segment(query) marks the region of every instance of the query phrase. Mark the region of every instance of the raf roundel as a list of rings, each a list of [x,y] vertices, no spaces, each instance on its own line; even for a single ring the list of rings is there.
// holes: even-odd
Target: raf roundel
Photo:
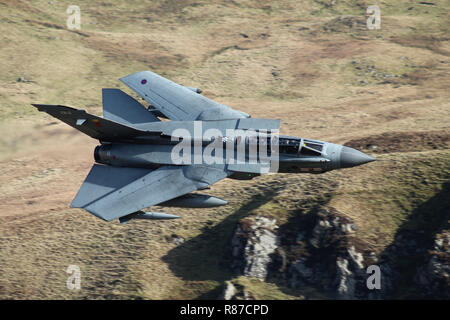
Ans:
[[[143,85],[147,83],[147,80],[146,79],[142,79],[141,82],[142,86]]]

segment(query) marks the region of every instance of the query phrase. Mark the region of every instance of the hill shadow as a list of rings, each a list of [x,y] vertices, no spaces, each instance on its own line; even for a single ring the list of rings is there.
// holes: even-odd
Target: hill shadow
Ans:
[[[429,250],[433,248],[434,241],[437,234],[450,227],[449,223],[450,215],[450,182],[447,182],[442,185],[442,190],[422,204],[418,206],[408,218],[400,227],[395,235],[393,243],[386,248],[380,255],[380,259],[382,263],[388,263],[392,271],[392,282],[385,298],[400,298],[405,299],[436,298],[438,297],[426,297],[414,280],[418,267],[422,266],[429,260],[430,256]]]
[[[289,265],[301,257],[309,259],[320,259],[325,269],[332,264],[331,261],[335,255],[330,250],[330,248],[323,250],[315,257],[311,253],[311,246],[307,240],[312,238],[312,233],[318,219],[318,213],[320,209],[326,207],[332,198],[333,192],[337,189],[337,184],[330,184],[324,192],[312,199],[308,199],[301,205],[301,209],[296,210],[292,216],[284,224],[280,225],[278,232],[280,242],[280,246],[274,255],[272,255],[272,261],[269,266],[269,272],[266,281],[275,284],[281,292],[290,295],[300,297],[308,297],[308,299],[328,299],[327,292],[320,287],[320,284],[310,284],[302,283],[302,285],[293,286],[289,279]],[[328,270],[322,270],[325,274]]]
[[[199,281],[205,281],[210,280],[222,282],[230,279],[234,276],[230,267],[231,249],[231,240],[237,224],[239,220],[251,214],[253,210],[258,208],[272,200],[285,186],[277,184],[265,189],[262,193],[256,196],[236,210],[215,226],[211,227],[205,226],[201,234],[185,242],[169,251],[162,259],[166,263],[174,274],[184,280]],[[208,292],[201,296],[212,298]],[[215,288],[212,292],[218,291]]]

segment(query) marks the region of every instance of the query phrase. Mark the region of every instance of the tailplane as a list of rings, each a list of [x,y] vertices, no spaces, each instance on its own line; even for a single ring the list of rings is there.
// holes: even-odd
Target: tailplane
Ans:
[[[56,105],[31,104],[39,110],[47,113],[95,139],[106,141],[117,141],[141,136],[146,134],[146,132],[141,130],[136,129],[117,122],[102,118],[88,113],[83,110],[81,110],[65,106]]]

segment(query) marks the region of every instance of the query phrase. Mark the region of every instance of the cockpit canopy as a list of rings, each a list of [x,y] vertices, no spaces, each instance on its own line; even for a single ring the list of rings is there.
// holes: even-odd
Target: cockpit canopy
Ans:
[[[323,144],[322,142],[286,136],[279,136],[279,153],[292,154],[299,154],[311,156],[320,156],[323,148]]]
[[[323,143],[318,141],[313,141],[305,139],[303,139],[303,144],[301,149],[300,152],[302,154],[317,156],[318,154],[320,157],[323,147]]]
[[[296,154],[298,153],[301,142],[301,139],[297,138],[283,137],[280,136],[279,141],[279,153]]]

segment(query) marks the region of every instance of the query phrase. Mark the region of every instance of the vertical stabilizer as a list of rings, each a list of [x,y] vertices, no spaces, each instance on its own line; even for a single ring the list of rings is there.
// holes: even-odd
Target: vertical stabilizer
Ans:
[[[139,124],[158,121],[160,120],[150,112],[141,104],[133,98],[119,89],[107,88],[102,89],[103,112],[104,118],[127,125]]]

